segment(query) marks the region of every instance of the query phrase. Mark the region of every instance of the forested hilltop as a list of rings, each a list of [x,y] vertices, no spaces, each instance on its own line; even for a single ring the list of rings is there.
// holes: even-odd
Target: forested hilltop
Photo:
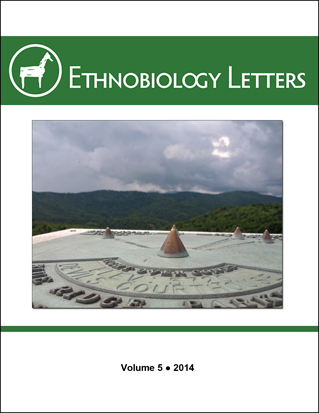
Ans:
[[[254,205],[229,207],[224,207],[218,208],[192,219],[176,223],[178,230],[191,231],[218,232],[234,232],[238,225],[243,233],[263,233],[267,228],[270,233],[282,233],[282,204],[259,204]],[[163,228],[166,229],[170,229],[169,225]]]
[[[115,191],[104,190],[95,192],[74,193],[33,192],[33,220],[51,225],[58,224],[67,227],[77,226],[95,228],[103,228],[107,226],[115,228],[132,229],[158,229],[181,221],[185,221],[221,207],[238,206],[257,204],[282,204],[282,198],[260,194],[255,192],[234,191],[215,195],[190,192],[184,192],[164,194],[156,193],[148,193],[133,191]]]

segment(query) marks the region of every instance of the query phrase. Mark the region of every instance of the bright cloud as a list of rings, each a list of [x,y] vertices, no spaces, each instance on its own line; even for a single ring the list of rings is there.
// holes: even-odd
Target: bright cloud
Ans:
[[[214,149],[213,153],[212,151],[212,155],[218,156],[222,158],[228,158],[230,157],[230,153],[227,151],[228,152],[223,152],[217,149]]]

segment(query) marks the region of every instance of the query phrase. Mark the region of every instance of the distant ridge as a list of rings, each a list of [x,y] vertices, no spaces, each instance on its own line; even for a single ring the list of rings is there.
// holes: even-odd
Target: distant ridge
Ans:
[[[227,232],[234,233],[233,237],[235,238],[235,232],[239,239],[242,232],[265,234],[263,240],[266,242],[270,242],[269,232],[278,234],[282,232],[282,204],[267,204],[261,204],[241,206],[220,207],[201,215],[182,222],[176,222],[176,226],[182,231],[219,232]],[[169,230],[169,224],[162,229]]]
[[[187,220],[220,207],[259,204],[282,204],[282,198],[268,195],[264,195],[254,192],[237,191],[222,193],[217,195],[188,192],[168,193],[164,194],[151,192],[99,190],[90,192],[71,193],[33,192],[33,220],[51,223],[63,223],[89,226],[99,228],[109,227],[114,228],[157,229],[166,225],[171,225],[179,221]]]

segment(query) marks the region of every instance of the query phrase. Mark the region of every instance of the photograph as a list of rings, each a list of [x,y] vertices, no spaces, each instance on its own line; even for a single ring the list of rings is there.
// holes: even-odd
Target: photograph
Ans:
[[[127,120],[73,121],[33,120],[32,126],[32,308],[37,309],[126,308],[163,309],[283,309],[283,275],[282,268],[283,122],[279,120],[186,120]]]

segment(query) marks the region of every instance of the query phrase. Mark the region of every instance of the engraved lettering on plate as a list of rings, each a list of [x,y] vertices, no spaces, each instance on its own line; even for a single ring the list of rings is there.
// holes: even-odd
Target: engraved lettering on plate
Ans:
[[[212,303],[212,308],[231,308],[229,307],[228,307],[225,305],[219,302],[220,301],[213,300]]]
[[[40,285],[44,283],[48,283],[53,282],[53,281],[52,277],[48,276],[44,276],[46,277],[34,278],[32,281],[34,285]]]
[[[202,302],[200,301],[196,301],[190,300],[192,301],[185,301],[184,304],[186,308],[203,308]]]
[[[131,275],[128,279],[128,281],[134,281],[138,279],[143,278],[143,275],[137,276],[133,274],[134,275]]]
[[[141,284],[137,285],[134,289],[134,291],[139,292],[146,292],[148,289],[148,284]]]
[[[229,292],[229,290],[223,287],[225,286],[220,283],[221,282],[212,282],[207,285],[214,293],[221,294],[223,294]]]
[[[187,285],[186,290],[191,294],[198,294],[199,292],[202,293],[202,291],[200,287],[201,287],[201,285],[197,285],[196,284],[192,285]]]
[[[39,264],[41,265],[32,265],[32,283],[35,285],[40,285],[44,283],[48,283],[53,282],[53,281],[52,277],[48,276],[44,268],[45,268],[44,264]]]
[[[122,308],[141,308],[146,305],[146,303],[144,299],[130,299],[127,305]]]
[[[92,293],[80,298],[75,299],[77,300],[75,301],[82,304],[92,304],[100,300],[100,298],[101,298],[99,294]]]
[[[238,308],[258,308],[257,304],[254,303],[250,301],[239,298],[235,299],[230,300],[230,303],[234,305]]]
[[[225,284],[226,288],[229,288],[230,290],[241,291],[243,289],[238,283],[234,282],[226,282]]]
[[[122,272],[117,272],[113,275],[109,276],[109,278],[115,278],[123,274]],[[112,271],[114,270],[109,270]]]
[[[95,281],[89,280],[85,283],[90,284],[96,285],[101,283],[100,282],[99,280],[106,280],[106,277],[97,277],[93,280]]]
[[[63,298],[68,300],[72,300],[71,299],[80,295],[85,294],[85,291],[83,290],[77,290],[79,291],[74,291],[70,293],[66,294],[63,295]]]
[[[183,271],[175,271],[174,273],[175,277],[187,277],[187,274]]]
[[[150,275],[153,275],[151,276],[161,274],[161,271],[157,270],[152,270],[154,271],[150,271]]]
[[[117,286],[116,288],[117,290],[121,290],[124,291],[129,289],[132,285],[132,283],[130,282],[126,282],[124,283],[123,283]],[[123,286],[125,285],[129,285],[124,288],[123,287]]]
[[[153,289],[153,292],[159,294],[165,294],[167,291],[169,287],[168,285],[162,286],[161,285],[162,290],[159,290],[158,287],[160,287],[156,284]]]
[[[56,289],[51,289],[49,292],[56,295],[61,296],[66,293],[69,293],[73,291],[73,288],[69,286],[61,286],[63,287],[54,288]]]
[[[126,272],[133,271],[136,269],[133,267],[127,266],[127,267],[122,269],[122,271]]]
[[[122,302],[122,298],[113,296],[110,296],[110,297],[102,299],[100,303],[100,306],[103,308],[113,308],[117,306]]]
[[[267,308],[272,307],[277,307],[282,305],[282,299],[274,297],[268,297],[267,293],[262,295],[253,297],[252,300]]]
[[[271,296],[281,298],[283,298],[283,293],[278,291],[276,291],[272,293]]]
[[[43,270],[39,271],[33,271],[32,269],[32,278],[44,277],[48,274]]]
[[[271,297],[271,296],[266,299],[270,301],[273,303],[273,307],[277,307],[282,306],[283,303],[282,298]]]
[[[161,274],[162,277],[172,277],[172,275],[173,275],[171,271],[162,271]]]
[[[201,271],[197,270],[193,270],[195,271],[192,271],[192,275],[197,276],[195,277],[199,277],[203,275]]]

